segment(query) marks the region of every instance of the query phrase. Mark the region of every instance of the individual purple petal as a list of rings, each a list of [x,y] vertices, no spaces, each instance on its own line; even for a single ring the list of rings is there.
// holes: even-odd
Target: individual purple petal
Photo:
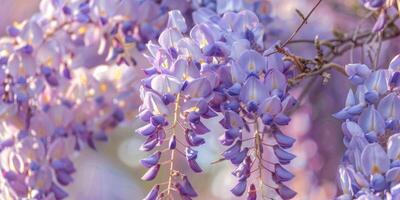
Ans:
[[[140,163],[144,166],[148,168],[149,168],[157,164],[159,161],[161,157],[161,153],[162,152],[158,151],[154,153],[148,157],[140,160]]]
[[[343,109],[338,112],[333,114],[332,116],[336,118],[337,119],[342,120],[346,120],[352,117],[352,116],[349,112],[345,111],[348,109]]]
[[[258,104],[262,102],[261,101],[267,98],[266,89],[260,81],[260,80],[253,76],[250,76],[246,81],[240,93],[240,100],[246,103],[247,103],[250,101],[254,101]]]
[[[245,160],[245,162],[241,163],[238,167],[237,165],[236,169],[231,173],[235,176],[239,178],[239,180],[244,180],[250,177],[251,173],[251,171],[250,170],[252,161],[250,156],[247,156]]]
[[[278,189],[277,187],[276,191],[280,196],[283,200],[286,200],[291,199],[297,195],[297,193],[285,185],[281,184],[279,184]]]
[[[139,149],[142,151],[150,151],[157,145],[159,141],[156,134],[154,134],[147,138],[145,142],[143,143]]]
[[[197,157],[198,151],[195,150],[190,147],[187,147],[185,150],[187,160],[195,160]]]
[[[248,27],[252,25],[254,25],[252,26],[259,24],[259,21],[257,15],[251,11],[249,10],[243,10],[238,13],[238,15],[239,15],[235,24],[234,31],[245,33],[246,29],[250,29],[253,27]]]
[[[190,146],[198,146],[204,144],[205,142],[204,138],[199,137],[192,131],[187,131],[186,130],[185,135],[186,140]]]
[[[275,164],[275,170],[274,168],[273,178],[276,183],[279,183],[289,181],[294,178],[294,175],[284,168],[279,164]]]
[[[180,58],[175,61],[171,70],[173,76],[177,77],[179,80],[186,81],[191,81],[191,80],[199,77],[200,76],[200,72],[196,66],[191,61],[190,63],[185,59],[180,59]]]
[[[389,137],[387,144],[387,156],[388,154],[389,159],[394,160],[400,160],[400,132]]]
[[[266,90],[270,92],[272,96],[275,93],[284,93],[286,90],[287,85],[287,81],[285,75],[281,72],[276,69],[271,69],[267,74],[264,80],[264,83],[266,87]]]
[[[235,83],[243,83],[246,79],[246,77],[242,75],[245,74],[244,68],[243,70],[236,62],[232,62],[230,63],[231,68],[230,66],[231,71],[230,73],[232,78],[232,82]]]
[[[399,181],[400,179],[400,167],[395,167],[390,169],[386,172],[385,177],[387,182],[393,184],[391,185],[398,184],[400,181]]]
[[[160,35],[158,41],[161,47],[162,47],[166,50],[170,49],[171,48],[176,48],[177,42],[183,37],[181,33],[178,29],[171,27],[173,28],[168,28],[163,31]]]
[[[144,199],[145,200],[156,200],[158,195],[158,193],[160,189],[160,185],[155,185],[149,192]]]
[[[192,80],[194,81],[189,82],[187,86],[184,91],[186,95],[188,95],[192,98],[203,98],[207,97],[211,94],[212,90],[211,83],[206,79],[208,78],[200,78],[196,79]]]
[[[148,76],[154,75],[157,74],[158,70],[157,72],[157,68],[153,67],[151,67],[143,69],[144,73]]]
[[[400,197],[400,184],[398,184],[390,188],[390,192],[393,198],[395,199]]]
[[[229,56],[230,52],[230,47],[226,44],[222,42],[218,41],[205,47],[203,50],[205,56],[214,57],[225,57]]]
[[[232,96],[236,96],[240,94],[241,89],[241,85],[238,83],[233,84],[230,88],[229,87],[226,91],[227,93]]]
[[[257,74],[262,71],[265,67],[265,60],[263,56],[259,53],[253,50],[248,50],[244,52],[243,52],[239,58],[238,63],[242,69],[243,69],[249,74],[254,73],[252,74]]]
[[[51,190],[57,200],[60,200],[65,198],[68,197],[68,193],[67,193],[62,189],[60,187],[53,183],[51,187]]]
[[[232,128],[228,129],[225,133],[226,137],[231,139],[235,139],[239,137],[240,135],[240,130],[236,128]]]
[[[138,118],[145,122],[150,122],[151,117],[153,116],[151,112],[147,110],[142,110],[144,111],[139,112],[137,116]]]
[[[370,106],[362,112],[359,119],[358,118],[358,123],[365,133],[373,132],[377,134],[383,134],[385,131],[385,122],[380,113],[372,106]]]
[[[202,170],[200,166],[198,165],[197,161],[193,159],[194,160],[187,160],[189,166],[194,172],[198,173],[202,172]]]
[[[251,113],[255,113],[258,109],[258,103],[255,101],[249,101],[248,103],[247,101],[246,107],[247,111]]]
[[[65,186],[73,182],[73,180],[70,174],[69,174],[64,171],[58,171],[56,172],[56,176],[58,183],[59,183],[64,186]]]
[[[202,49],[210,44],[214,43],[215,41],[212,31],[208,25],[204,23],[200,24],[198,24],[194,26],[190,32],[190,37],[197,42],[197,43],[201,49]]]
[[[218,139],[221,143],[223,145],[228,146],[232,145],[235,140],[236,139],[231,138],[228,136],[226,135],[228,134],[222,134]]]
[[[159,94],[161,95],[172,94],[176,94],[180,92],[182,87],[182,83],[176,78],[170,75],[162,74],[158,75],[154,75],[156,76],[151,80],[151,88]]]
[[[149,169],[148,170],[141,178],[142,180],[146,181],[150,181],[154,179],[157,175],[160,168],[160,164],[158,164],[154,166]]]
[[[168,14],[169,18],[168,19],[167,27],[172,27],[177,29],[182,33],[186,32],[187,30],[187,28],[186,23],[184,18],[179,10],[171,10],[173,11],[169,11]]]
[[[389,85],[390,83],[390,87],[394,88],[395,87],[400,87],[400,70],[395,72],[394,72],[391,78],[390,77]]]
[[[240,197],[238,196],[242,196],[246,189],[247,185],[247,181],[245,180],[240,180],[237,185],[233,188],[232,187],[231,191],[234,195]]]
[[[367,8],[373,10],[375,10],[385,5],[386,0],[361,0],[361,3]]]
[[[240,40],[235,40],[232,45],[231,50],[231,55],[229,55],[237,61],[242,54],[242,53],[249,49],[250,49],[250,42],[246,39],[238,39]],[[245,68],[244,69],[241,65],[240,67],[243,71]]]
[[[348,93],[346,98],[345,107],[348,107],[356,105],[356,96],[354,94],[353,90],[350,89]]]
[[[224,128],[228,129],[233,128],[241,129],[244,125],[243,119],[242,119],[238,113],[231,111],[227,111],[224,113],[224,117],[223,120],[219,123],[224,126]]]
[[[251,184],[249,188],[248,193],[247,200],[257,200],[257,193],[256,188],[254,184]]]
[[[359,136],[363,137],[364,135],[364,133],[360,126],[356,123],[352,121],[348,120],[345,121],[347,122],[342,123],[342,130],[345,136],[349,137],[350,138],[355,136]]]
[[[169,141],[168,148],[171,149],[171,150],[176,148],[176,136],[174,135],[173,134]]]
[[[361,156],[361,160],[362,164],[361,166],[363,171],[365,175],[371,175],[378,173],[382,173],[386,172],[389,168],[390,164],[389,158],[384,150],[380,145],[376,143],[371,143],[373,144],[368,144],[364,149]]]
[[[11,37],[16,37],[20,34],[20,30],[16,27],[14,25],[11,25],[7,26],[6,30],[8,35]]]
[[[184,58],[194,60],[199,62],[200,61],[204,59],[200,48],[192,39],[188,38],[183,38],[179,40],[176,47],[181,57],[182,56]]]
[[[294,109],[298,102],[297,101],[293,96],[288,95],[282,102],[282,107],[283,107],[282,109],[284,113],[288,113],[287,112],[292,110],[293,109]]]
[[[200,123],[200,114],[197,112],[191,111],[193,112],[189,112],[187,116],[187,118],[190,123],[194,123],[195,124]]]
[[[286,135],[285,135],[280,131],[279,130],[274,132],[273,131],[273,135],[275,139],[279,146],[285,149],[288,148],[292,147],[292,146],[295,141],[295,139]]]
[[[352,189],[351,182],[352,182],[351,177],[348,171],[344,166],[340,166],[338,172],[339,170],[339,184],[341,189],[344,195],[345,194],[350,194],[352,193]]]
[[[377,32],[382,31],[382,30],[384,27],[386,23],[387,19],[386,15],[386,11],[384,10],[382,10],[379,15],[377,20],[372,29],[372,32]]]
[[[242,143],[239,139],[235,144],[223,152],[223,154],[222,154],[224,158],[229,160],[233,158],[240,152]]]
[[[141,127],[136,130],[136,133],[141,135],[144,136],[148,136],[152,135],[156,132],[156,128],[155,126],[151,124],[147,124],[147,125]]]
[[[196,197],[198,196],[197,192],[196,192],[191,184],[188,179],[187,176],[183,176],[182,181],[182,183],[177,183],[177,185],[176,185],[179,192],[182,196],[192,197]]]
[[[345,108],[346,112],[350,115],[351,118],[351,115],[359,115],[363,110],[364,112],[364,108],[367,106],[362,104],[357,104],[357,105],[349,107],[346,110]]]
[[[370,187],[376,192],[382,192],[386,187],[386,182],[385,177],[381,174],[376,174],[372,175],[370,182]]]
[[[263,113],[261,116],[262,121],[264,125],[272,125],[273,123],[273,119],[274,119],[272,115],[268,113]]]
[[[234,156],[234,157],[230,159],[232,164],[237,165],[238,165],[243,162],[243,161],[246,157],[248,153],[249,148],[248,147],[244,147],[246,148],[242,148],[244,149],[235,155]]]
[[[281,101],[278,97],[274,96],[275,97],[270,97],[264,100],[259,107],[259,112],[264,113],[268,113],[271,115],[275,115],[281,112],[282,110],[282,106]]]
[[[212,109],[208,107],[208,103],[207,105],[207,111],[203,113],[202,112],[202,117],[206,119],[210,119],[218,116],[218,114]],[[201,112],[201,111],[202,110],[198,111]]]
[[[282,125],[280,126],[287,125],[288,125],[291,120],[288,116],[282,113],[280,113],[276,115],[273,120],[275,121],[273,122],[277,124],[278,125]]]
[[[195,123],[190,123],[190,127],[191,127],[195,134],[200,135],[206,134],[207,133],[211,131],[201,122],[198,123],[194,124]]]
[[[372,73],[366,81],[365,83],[369,91],[374,90],[380,94],[381,95],[385,93],[388,89],[388,78],[387,71],[385,70],[377,70]]]
[[[154,126],[165,126],[167,123],[166,118],[164,116],[160,115],[158,115],[150,117],[150,123]]]
[[[159,72],[169,72],[172,62],[172,58],[170,54],[169,52],[168,54],[168,50],[163,49],[159,49],[156,53],[155,58],[150,59],[150,62],[154,65],[152,66],[156,67]],[[171,48],[172,50],[172,47]]]
[[[400,71],[400,54],[399,54],[395,56],[391,61],[389,65],[389,69],[393,71]]]
[[[378,110],[380,114],[382,114],[383,117],[387,119],[392,119],[392,120],[396,119],[396,120],[400,119],[400,97],[394,93],[390,93],[381,100],[378,105]]]
[[[277,145],[274,145],[273,148],[275,156],[278,158],[279,162],[280,163],[285,165],[286,164],[290,163],[291,160],[295,158],[295,155],[284,150]]]
[[[143,103],[144,108],[149,111],[153,113],[155,115],[168,115],[170,112],[168,108],[164,103],[162,99],[156,94],[152,92],[146,92],[144,96]]]
[[[379,94],[375,91],[367,91],[369,92],[365,93],[365,98],[366,102],[370,103],[368,104],[373,104],[377,102],[379,99]]]

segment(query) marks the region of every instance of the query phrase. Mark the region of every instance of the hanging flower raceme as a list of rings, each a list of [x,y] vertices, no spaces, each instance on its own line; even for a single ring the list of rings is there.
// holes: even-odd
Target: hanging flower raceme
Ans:
[[[205,61],[200,54],[196,53],[196,49],[190,49],[190,40],[182,40],[178,47],[168,43],[169,34],[176,34],[172,31],[161,36],[160,32],[165,26],[177,28],[180,33],[186,32],[187,28],[178,12],[170,12],[171,20],[167,21],[167,10],[175,8],[185,12],[190,5],[185,1],[88,1],[84,0],[70,1],[58,1],[42,0],[40,4],[40,12],[30,19],[7,27],[8,37],[0,38],[0,77],[1,87],[0,116],[6,126],[16,130],[16,134],[6,130],[2,136],[1,150],[5,152],[15,148],[26,136],[36,139],[46,148],[59,138],[71,140],[76,151],[87,145],[95,150],[95,140],[107,141],[107,132],[114,128],[126,119],[130,119],[136,111],[135,97],[136,87],[133,83],[136,79],[135,70],[128,66],[137,65],[133,55],[136,50],[142,50],[146,42],[157,37],[164,38],[161,47],[167,52],[154,55],[154,65],[164,70],[166,64],[171,65],[176,61],[175,77],[178,81],[167,76],[155,78],[153,85],[166,81],[180,87],[182,100],[188,96],[193,96],[192,100],[179,107],[188,119],[185,137],[191,146],[197,146],[205,142],[199,135],[208,132],[207,128],[199,119],[216,116],[207,104],[213,96],[213,76],[200,75],[199,65]],[[6,196],[15,199],[30,197],[46,197],[52,193],[47,190],[34,191],[34,186],[26,185],[25,179],[30,177],[24,175],[20,187],[27,188],[27,192],[17,193],[18,188],[5,183]],[[162,101],[172,105],[177,95],[177,92],[163,91]],[[187,160],[194,171],[202,171],[195,160],[196,156],[188,156]],[[60,200],[66,196],[61,187],[51,181],[45,184],[51,184],[55,191],[63,194],[55,197]],[[155,127],[168,121],[156,116],[152,121]],[[66,177],[70,181],[61,181],[60,185],[66,185],[71,182],[70,175],[74,170],[69,170]],[[159,91],[170,90],[166,88],[155,88],[153,93],[159,95]],[[45,165],[52,163],[51,158],[39,163]],[[188,148],[186,154],[195,154],[196,150]],[[186,72],[186,65],[190,65],[191,71],[189,77]],[[172,149],[176,144],[175,139],[171,139],[170,145]],[[149,101],[153,101],[153,95],[148,95]],[[199,56],[194,59],[189,54]],[[146,14],[136,15],[139,11]],[[188,187],[183,181],[181,186]],[[163,56],[170,56],[168,61]],[[28,161],[23,165],[31,165]],[[8,166],[1,167],[6,170]]]
[[[6,136],[13,136],[19,140],[12,140],[12,137],[7,140],[2,140],[1,164],[2,177],[0,180],[2,190],[1,197],[5,199],[20,199],[24,198],[43,199],[63,199],[68,195],[61,187],[69,184],[74,180],[71,176],[75,169],[73,164],[69,157],[73,150],[73,145],[75,141],[70,137],[60,137],[56,136],[50,137],[53,133],[48,131],[61,131],[62,127],[49,127],[49,121],[42,121],[41,125],[36,125],[36,129],[29,132],[23,131],[19,132],[5,123],[2,124],[2,133]]]
[[[187,177],[175,164],[177,156],[183,155],[192,171],[198,173],[203,171],[196,161],[199,152],[195,148],[205,142],[202,136],[210,131],[202,121],[218,115],[210,108],[209,103],[214,97],[214,91],[216,74],[207,73],[202,70],[202,65],[207,62],[205,54],[199,47],[195,39],[186,35],[187,29],[185,20],[179,11],[174,10],[169,12],[168,28],[161,33],[158,44],[148,43],[149,54],[148,58],[153,67],[144,70],[148,77],[142,80],[141,93],[142,103],[139,116],[146,124],[135,131],[137,134],[147,137],[140,149],[144,151],[156,150],[148,157],[141,160],[142,165],[150,169],[143,175],[142,179],[148,181],[155,179],[160,168],[169,168],[169,179],[164,190],[164,185],[155,185],[145,199],[154,199],[179,195],[185,198],[189,198],[198,196]]]
[[[342,165],[339,170],[339,181],[343,194],[338,199],[351,199],[364,197],[370,199],[380,199],[385,198],[392,199],[396,199],[400,197],[400,178],[399,152],[400,136],[400,98],[399,69],[400,57],[396,56],[392,61],[388,69],[384,69],[372,70],[365,65],[359,64],[346,65],[346,71],[351,81],[357,87],[356,94],[350,89],[346,101],[346,107],[333,116],[344,121],[342,125],[344,136],[344,143],[347,149],[344,156]]]
[[[154,16],[145,17],[139,22],[125,9],[142,7],[135,2],[126,1],[105,6],[108,2],[96,1],[44,1],[40,5],[41,11],[32,18],[8,27],[8,37],[0,38],[0,79],[1,85],[0,118],[7,131],[2,132],[1,138],[0,155],[6,162],[0,167],[3,173],[0,179],[2,191],[1,198],[8,199],[37,198],[62,199],[68,196],[61,187],[72,182],[71,174],[75,171],[69,155],[74,151],[65,151],[62,156],[54,157],[47,156],[52,145],[59,150],[60,141],[69,140],[68,146],[77,151],[87,145],[95,150],[95,141],[107,141],[107,133],[136,112],[135,95],[136,87],[133,83],[137,78],[134,68],[128,67],[134,62],[119,62],[123,60],[133,61],[125,57],[107,59],[107,51],[113,52],[115,38],[120,38],[123,31],[126,41],[118,43],[125,47],[129,42],[128,36],[136,37],[134,29],[138,23],[154,19]],[[21,144],[31,144],[40,150],[40,156],[30,159],[31,154],[24,155],[20,149]],[[135,26],[120,28],[127,21],[135,21]],[[137,39],[137,46],[148,39]],[[131,52],[123,51],[125,55],[131,57]],[[118,28],[113,31],[113,26]]]
[[[256,190],[254,185],[249,184],[249,198],[256,198],[257,194],[262,196],[265,186],[274,189],[274,194],[286,199],[293,198],[297,194],[283,183],[290,180],[294,176],[282,166],[291,162],[295,156],[286,150],[293,145],[294,140],[280,131],[279,127],[289,124],[290,119],[286,113],[295,104],[295,100],[287,92],[287,84],[284,72],[290,66],[284,63],[279,55],[275,55],[268,59],[277,66],[267,66],[267,58],[257,51],[264,49],[263,43],[264,31],[256,15],[250,11],[228,12],[221,16],[215,13],[198,11],[193,14],[196,25],[190,30],[189,37],[185,36],[186,26],[178,11],[170,11],[169,26],[160,36],[158,45],[149,42],[150,60],[153,66],[145,70],[148,75],[142,82],[142,102],[140,118],[148,123],[137,130],[138,134],[146,136],[147,140],[142,146],[142,150],[149,151],[158,146],[167,146],[173,156],[165,161],[159,159],[166,150],[158,150],[142,162],[149,170],[143,177],[147,180],[152,180],[162,165],[166,163],[171,165],[170,178],[166,192],[154,195],[154,191],[158,191],[160,186],[155,186],[148,196],[156,198],[167,195],[174,185],[182,196],[193,197],[182,191],[179,185],[169,183],[176,177],[176,182],[182,181],[183,174],[174,171],[173,159],[176,151],[186,155],[189,166],[196,172],[202,171],[195,161],[198,153],[192,147],[206,142],[199,136],[210,131],[201,119],[216,116],[215,111],[224,116],[221,123],[227,132],[220,137],[222,145],[231,146],[222,154],[225,160],[229,160],[238,168],[232,173],[239,178],[239,183],[232,190],[233,195],[240,196],[247,190],[247,179],[257,172],[260,183],[260,189]],[[176,134],[176,127],[184,129],[185,137],[188,143],[178,142],[181,136]],[[272,160],[267,159],[267,153],[275,154]],[[168,144],[163,145],[165,138],[169,140]],[[184,146],[187,150],[178,150]]]
[[[253,13],[246,11],[237,13],[224,13],[220,23],[213,26],[220,26],[226,45],[231,50],[224,55],[229,59],[224,59],[226,63],[219,63],[219,65],[212,68],[219,75],[220,83],[218,90],[218,97],[212,101],[212,107],[224,116],[220,123],[227,131],[219,138],[222,145],[231,146],[222,153],[223,159],[228,160],[237,167],[232,174],[238,178],[238,184],[230,191],[237,196],[242,196],[248,189],[248,198],[265,197],[273,198],[279,196],[284,199],[291,199],[297,194],[283,183],[289,181],[295,176],[282,166],[288,164],[296,157],[286,150],[294,144],[294,139],[282,133],[279,128],[288,124],[290,120],[287,113],[297,101],[287,93],[288,86],[286,77],[284,73],[290,66],[285,64],[279,55],[274,55],[268,58],[258,51],[263,48],[263,33],[259,28],[257,17]],[[259,187],[256,189],[255,184],[247,184],[257,178]],[[225,24],[229,28],[223,28]],[[269,59],[270,65],[266,64]],[[265,54],[271,51],[267,50]]]

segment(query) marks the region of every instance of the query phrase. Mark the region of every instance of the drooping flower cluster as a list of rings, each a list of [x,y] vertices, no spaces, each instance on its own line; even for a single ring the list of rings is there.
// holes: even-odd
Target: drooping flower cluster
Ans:
[[[192,5],[185,1],[107,1],[88,1],[84,0],[64,1],[43,0],[40,4],[40,12],[30,19],[7,27],[8,36],[0,39],[0,75],[1,89],[0,116],[3,121],[1,139],[1,156],[3,160],[15,159],[15,162],[4,162],[1,167],[3,174],[0,181],[2,186],[1,193],[7,199],[17,199],[26,197],[37,198],[51,198],[62,199],[67,195],[57,184],[66,185],[72,181],[71,175],[74,171],[70,156],[71,152],[59,147],[65,139],[77,150],[86,145],[94,149],[96,140],[107,140],[107,131],[115,127],[126,118],[131,118],[137,107],[135,103],[136,89],[133,83],[136,78],[134,69],[129,67],[137,64],[133,55],[136,50],[142,50],[147,41],[157,38],[165,25],[172,26],[175,22],[168,22],[166,13],[170,9],[179,9],[184,12]],[[34,157],[24,155],[19,145],[24,143],[38,145],[38,155]],[[192,123],[193,131],[205,132],[205,128],[202,124]],[[204,142],[195,136],[191,131],[186,135],[191,138],[195,144]],[[62,156],[50,157],[52,145]],[[26,183],[33,177],[37,177],[39,186]],[[203,118],[214,114],[201,110]],[[66,162],[61,166],[53,166],[52,162]],[[196,167],[195,156],[190,158],[190,163]],[[41,173],[46,169],[47,177],[36,175]],[[206,103],[200,101],[202,110]],[[57,181],[53,181],[52,176],[57,177]],[[204,85],[200,80],[197,85]],[[21,168],[10,167],[15,165]]]
[[[137,106],[135,102],[135,87],[132,83],[136,78],[134,69],[127,66],[135,63],[130,51],[133,44],[139,46],[150,38],[139,37],[138,26],[156,26],[155,18],[161,17],[155,12],[149,12],[158,16],[144,16],[139,21],[131,12],[130,8],[138,8],[153,7],[154,1],[143,3],[133,1],[44,1],[40,5],[41,11],[30,19],[15,24],[7,28],[8,37],[0,38],[0,75],[1,89],[0,114],[2,125],[0,151],[2,176],[0,178],[1,189],[0,194],[2,199],[36,198],[41,199],[64,199],[67,195],[59,185],[66,185],[72,182],[71,173],[75,171],[70,157],[72,152],[86,146],[95,148],[95,140],[107,140],[106,132],[134,113]]]
[[[155,199],[166,196],[171,197],[171,192],[176,191],[183,197],[188,198],[198,196],[185,175],[174,167],[174,163],[177,155],[184,155],[191,169],[197,173],[202,171],[196,160],[198,152],[193,148],[205,142],[201,135],[210,131],[200,119],[214,117],[218,115],[209,107],[208,103],[214,96],[213,90],[216,76],[210,73],[207,77],[201,70],[201,65],[206,62],[206,58],[198,46],[197,41],[190,37],[186,37],[182,35],[188,31],[185,20],[179,11],[175,10],[169,12],[168,28],[162,32],[158,41],[159,45],[152,43],[147,44],[150,53],[148,57],[152,66],[144,71],[149,77],[142,80],[141,97],[143,101],[139,116],[147,124],[136,130],[137,134],[148,137],[140,150],[150,151],[158,146],[166,148],[157,151],[140,162],[149,169],[141,179],[146,180],[154,180],[162,165],[169,165],[169,178],[166,190],[160,193],[160,185],[155,185],[145,199]],[[168,157],[167,161],[162,161],[162,157]]]
[[[200,10],[193,13],[195,25],[189,32],[184,19],[178,11],[169,12],[168,28],[162,32],[158,41],[159,45],[149,43],[148,48],[150,52],[149,59],[153,66],[145,70],[148,77],[142,81],[141,97],[143,101],[140,117],[147,124],[135,131],[147,138],[141,149],[147,151],[153,150],[156,146],[167,147],[157,151],[141,162],[144,166],[150,168],[141,179],[153,181],[162,165],[170,164],[170,176],[166,190],[160,191],[161,185],[155,185],[146,198],[153,199],[171,195],[170,191],[177,191],[184,199],[197,196],[184,174],[176,170],[173,164],[176,151],[183,153],[193,171],[202,172],[195,160],[198,152],[192,148],[206,142],[199,136],[210,131],[202,119],[216,117],[219,112],[223,117],[220,124],[227,130],[220,138],[221,144],[231,147],[223,153],[223,160],[229,160],[237,167],[232,174],[240,179],[238,185],[231,190],[235,196],[242,196],[247,188],[247,179],[257,170],[261,187],[267,186],[274,189],[274,194],[287,200],[297,195],[283,183],[292,179],[293,175],[281,165],[287,165],[295,156],[286,150],[292,146],[294,139],[282,133],[278,128],[289,123],[290,119],[286,114],[297,102],[287,92],[286,73],[291,74],[291,64],[283,61],[280,55],[268,57],[263,56],[263,47],[264,30],[256,15],[250,11],[227,12],[221,16],[211,11]],[[249,199],[257,199],[257,191],[254,184],[250,184],[248,195]],[[166,161],[161,160],[166,151],[170,151]],[[272,152],[275,156],[269,160],[268,152]],[[263,193],[264,188],[260,188],[259,195]],[[185,153],[178,148],[186,148]],[[268,179],[273,182],[269,186]],[[265,54],[273,51],[268,49]],[[186,142],[180,140],[184,137]],[[164,145],[165,140],[170,141]]]
[[[399,163],[400,153],[400,122],[400,56],[396,56],[392,61],[388,69],[381,69],[371,70],[368,66],[361,64],[350,64],[345,67],[350,80],[356,87],[356,92],[349,91],[346,101],[346,107],[334,115],[338,119],[344,120],[342,127],[344,135],[344,143],[347,149],[344,156],[342,165],[339,170],[340,180],[340,184],[343,194],[339,199],[347,199],[360,198],[364,197],[368,199],[396,199],[400,197],[400,178],[400,167]]]

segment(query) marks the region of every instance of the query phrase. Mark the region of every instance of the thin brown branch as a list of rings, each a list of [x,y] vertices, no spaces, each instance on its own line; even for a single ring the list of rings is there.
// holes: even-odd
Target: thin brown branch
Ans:
[[[319,0],[317,3],[311,10],[307,15],[307,16],[303,18],[302,22],[292,34],[281,46],[281,48],[285,47],[297,34],[301,29],[307,22],[309,18],[316,9],[320,4],[322,1],[323,0]]]

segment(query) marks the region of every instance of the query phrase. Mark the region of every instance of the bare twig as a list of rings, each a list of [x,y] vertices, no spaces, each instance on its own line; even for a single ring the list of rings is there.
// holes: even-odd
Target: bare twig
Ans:
[[[307,16],[303,18],[302,22],[292,34],[281,46],[281,48],[285,47],[296,35],[300,30],[307,22],[309,18],[316,9],[320,4],[322,1],[323,0],[319,0],[317,3],[311,10],[307,15]]]

